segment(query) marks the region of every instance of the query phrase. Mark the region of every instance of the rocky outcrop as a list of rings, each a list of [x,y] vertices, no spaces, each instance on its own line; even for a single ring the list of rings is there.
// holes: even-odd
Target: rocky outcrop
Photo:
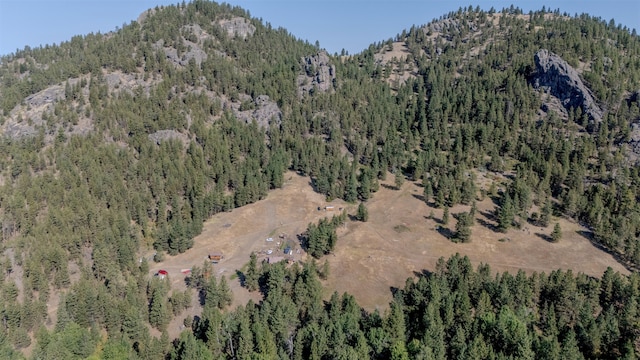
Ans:
[[[85,110],[90,106],[83,99],[87,99],[89,95],[88,74],[75,78],[70,78],[63,83],[52,85],[34,94],[29,95],[13,108],[0,126],[0,137],[5,137],[13,139],[21,139],[43,134],[45,142],[49,143],[61,128],[66,135],[85,135],[94,130],[93,121]],[[57,116],[58,120],[53,120],[56,106],[61,101],[75,110],[63,116]],[[73,89],[71,93],[67,93],[71,89]],[[68,94],[72,97],[67,98]]]
[[[148,135],[149,139],[158,145],[162,142],[172,139],[180,140],[185,146],[190,141],[186,135],[179,132],[175,130],[160,130],[155,132]]]
[[[150,77],[145,80],[144,76],[134,73],[124,73],[121,71],[112,71],[114,72],[105,73],[104,76],[105,82],[108,87],[109,93],[116,93],[125,91],[133,95],[134,93],[134,89],[141,88],[145,95],[149,95],[152,87],[162,81],[162,78],[159,74],[154,77]]]
[[[18,105],[11,111],[7,120],[0,128],[0,133],[6,137],[16,139],[33,136],[38,133],[38,128],[44,126],[43,113],[53,111],[56,102],[60,101],[65,99],[65,87],[61,84],[57,84],[49,87],[37,93],[30,95],[24,99],[23,103]],[[71,85],[77,81],[70,80]]]
[[[188,65],[189,61],[193,59],[198,66],[207,59],[207,55],[205,51],[201,49],[199,45],[187,40],[183,40],[184,45],[188,50],[179,55],[177,49],[173,47],[164,47],[164,40],[160,40],[152,46],[156,49],[162,49],[164,52],[167,59],[168,60],[176,65],[184,67],[184,66]]]
[[[584,84],[580,78],[576,70],[559,56],[545,49],[541,49],[534,56],[536,71],[533,80],[534,87],[543,89],[559,99],[566,110],[581,108],[591,121],[599,122],[602,118],[603,112],[596,103],[591,92]]]
[[[276,102],[272,101],[267,95],[260,95],[254,100],[253,109],[247,110],[234,109],[234,112],[237,118],[248,124],[255,120],[258,126],[265,128],[272,126],[280,126],[282,118],[282,113]]]
[[[256,29],[256,28],[248,19],[240,17],[234,17],[236,18],[220,20],[218,23],[227,33],[229,37],[239,37],[245,39],[249,36],[253,35]]]
[[[632,159],[636,160],[640,158],[640,123],[636,123],[631,125],[632,131],[631,129],[630,137],[628,143],[627,143],[632,154],[630,154]]]
[[[328,54],[324,51],[321,51],[316,54],[311,56],[303,57],[301,61],[303,69],[303,74],[299,75],[297,80],[299,96],[315,91],[325,92],[333,89],[333,83],[336,78],[335,70],[335,66],[331,64]]]

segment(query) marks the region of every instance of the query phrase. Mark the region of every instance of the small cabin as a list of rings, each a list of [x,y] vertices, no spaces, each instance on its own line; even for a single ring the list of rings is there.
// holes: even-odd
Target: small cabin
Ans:
[[[164,279],[168,274],[169,273],[165,270],[161,270],[163,269],[159,270],[158,271],[156,274],[157,277],[161,279]]]
[[[208,255],[208,259],[214,264],[216,264],[224,258],[224,255],[220,252],[213,252],[215,253],[211,253]]]

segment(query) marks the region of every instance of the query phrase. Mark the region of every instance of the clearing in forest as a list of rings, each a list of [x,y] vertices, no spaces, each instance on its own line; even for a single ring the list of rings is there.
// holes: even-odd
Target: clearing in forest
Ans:
[[[508,271],[514,273],[521,269],[527,272],[550,272],[557,269],[567,269],[599,277],[609,266],[623,274],[629,272],[609,254],[600,250],[583,235],[589,231],[575,222],[553,217],[549,227],[543,228],[525,224],[522,229],[511,229],[506,234],[495,232],[490,228],[495,222],[491,215],[496,206],[489,198],[477,203],[476,221],[472,228],[471,243],[455,244],[445,237],[445,232],[437,230],[442,216],[442,210],[429,207],[422,200],[422,187],[407,180],[399,191],[391,184],[394,176],[390,176],[366,204],[369,214],[369,222],[349,221],[337,230],[339,238],[334,253],[327,256],[330,264],[329,278],[324,282],[327,298],[334,291],[351,293],[366,310],[385,309],[392,298],[391,288],[403,288],[407,278],[426,270],[434,270],[437,259],[441,257],[447,258],[456,253],[468,256],[473,264],[488,263],[494,271]],[[260,301],[259,293],[249,293],[241,287],[236,272],[246,264],[252,251],[259,255],[259,259],[282,257],[286,243],[295,244],[293,257],[298,261],[308,259],[303,252],[298,253],[299,245],[297,235],[305,231],[309,223],[338,213],[342,207],[354,215],[358,204],[347,204],[338,199],[327,204],[323,196],[314,192],[309,179],[291,172],[286,174],[283,188],[271,191],[265,199],[232,211],[215,215],[205,223],[202,234],[195,238],[194,247],[183,254],[168,257],[160,264],[151,264],[153,273],[162,268],[167,270],[174,286],[183,287],[185,275],[179,271],[194,266],[201,266],[210,252],[216,251],[224,253],[224,259],[213,267],[217,276],[226,275],[234,295],[234,305],[244,304],[250,299]],[[446,228],[454,230],[456,221],[453,214],[469,210],[469,206],[458,205],[450,209],[450,220]],[[546,237],[550,235],[556,222],[562,227],[562,239],[557,243],[550,243]],[[335,211],[324,210],[327,205],[334,206]],[[434,219],[427,218],[432,211]]]

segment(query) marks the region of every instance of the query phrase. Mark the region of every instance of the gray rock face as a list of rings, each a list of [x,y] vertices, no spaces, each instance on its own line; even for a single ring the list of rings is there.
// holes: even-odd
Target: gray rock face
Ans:
[[[272,101],[267,95],[259,95],[254,101],[255,109],[242,111],[234,109],[234,112],[237,118],[244,121],[248,124],[255,120],[258,126],[265,128],[272,126],[279,126],[282,119],[282,113],[276,102]]]
[[[598,122],[602,120],[603,112],[596,103],[591,92],[584,84],[580,78],[576,70],[560,57],[545,49],[541,49],[534,56],[537,71],[533,80],[533,84],[535,88],[543,88],[559,99],[567,110],[571,108],[581,108],[583,112],[587,114],[590,120]]]
[[[249,36],[253,35],[256,29],[254,25],[247,19],[240,17],[236,17],[229,20],[223,20],[219,21],[219,25],[225,30],[230,37],[234,37],[236,36],[245,39]]]
[[[51,86],[37,93],[30,95],[24,99],[23,104],[19,104],[13,109],[4,125],[0,126],[0,134],[13,139],[17,139],[34,136],[38,133],[37,127],[43,126],[42,114],[53,110],[55,103],[65,99],[65,90],[64,86],[59,84]]]
[[[0,129],[0,134],[12,139],[18,139],[35,136],[38,133],[34,126],[29,124],[25,122],[8,122],[4,127]]]
[[[177,65],[182,66],[187,66],[190,60],[194,59],[197,65],[199,65],[207,59],[207,55],[205,51],[201,49],[199,45],[188,40],[184,40],[184,45],[189,49],[180,56],[179,57],[177,49],[170,47],[164,47],[164,40],[160,40],[153,45],[155,49],[162,49],[164,52],[168,60]]]
[[[627,158],[632,164],[640,165],[640,122],[631,125],[631,133],[629,137],[629,141],[623,145],[627,147]]]
[[[304,73],[298,76],[297,82],[299,95],[307,94],[313,91],[327,92],[333,88],[333,82],[336,77],[334,65],[330,64],[330,59],[325,51],[321,51],[316,54],[311,56],[303,57],[301,61]]]
[[[64,86],[60,85],[55,85],[47,88],[37,93],[28,96],[24,100],[27,106],[34,107],[39,107],[43,105],[50,104],[54,103],[65,98],[65,93]]]
[[[148,135],[149,139],[158,145],[162,142],[171,139],[176,139],[181,141],[185,146],[189,140],[187,136],[175,130],[160,130]]]

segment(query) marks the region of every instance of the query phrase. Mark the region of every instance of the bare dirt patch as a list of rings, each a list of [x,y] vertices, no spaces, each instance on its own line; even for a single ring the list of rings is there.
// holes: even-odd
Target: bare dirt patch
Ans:
[[[368,201],[369,219],[366,223],[351,221],[338,229],[339,239],[334,253],[327,256],[330,264],[330,273],[325,285],[327,298],[334,291],[351,293],[366,310],[385,309],[392,297],[391,287],[404,287],[406,279],[425,270],[433,270],[438,259],[458,253],[469,256],[473,264],[488,263],[494,271],[516,272],[523,268],[527,273],[567,269],[600,277],[607,267],[626,274],[627,270],[610,255],[598,249],[579,232],[588,231],[578,224],[562,219],[553,219],[551,223],[559,222],[564,233],[559,243],[550,243],[543,236],[550,236],[553,226],[542,228],[526,225],[521,229],[514,229],[504,234],[492,231],[489,227],[494,223],[490,215],[495,206],[489,199],[479,202],[476,223],[472,228],[472,243],[454,244],[437,229],[443,210],[430,208],[421,199],[422,187],[407,181],[401,190],[394,190],[394,185],[384,186]],[[180,270],[202,265],[209,253],[215,251],[224,252],[225,258],[213,267],[217,276],[225,275],[234,294],[234,306],[245,304],[250,298],[255,302],[261,301],[259,293],[249,293],[242,287],[236,274],[248,261],[251,251],[266,259],[266,250],[272,249],[272,256],[282,256],[283,240],[278,237],[283,233],[297,244],[296,235],[304,232],[308,224],[338,213],[341,207],[353,214],[356,206],[335,200],[329,204],[335,206],[335,212],[320,210],[328,205],[323,196],[313,191],[309,178],[287,173],[284,188],[271,191],[265,200],[229,212],[217,214],[205,223],[203,233],[195,239],[194,247],[183,254],[168,257],[160,264],[151,264],[151,273],[163,268],[168,271],[174,289],[183,289],[185,276]],[[451,214],[469,210],[469,206],[458,206],[451,209]],[[456,220],[452,215],[446,228],[454,230]],[[306,254],[294,252],[297,261],[306,261]],[[170,325],[170,335],[177,326]],[[432,211],[435,218],[427,219]],[[196,314],[198,308],[189,310]],[[273,242],[265,241],[271,237]]]

